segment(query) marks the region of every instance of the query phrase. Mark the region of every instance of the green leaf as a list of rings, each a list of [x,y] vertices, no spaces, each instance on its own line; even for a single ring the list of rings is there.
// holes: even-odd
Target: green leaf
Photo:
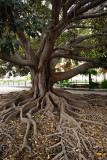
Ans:
[[[16,42],[14,45],[17,50],[19,50],[19,46]]]
[[[5,51],[8,56],[10,56],[10,48],[6,48]]]
[[[20,40],[17,40],[18,44],[22,46],[23,46],[23,45]]]

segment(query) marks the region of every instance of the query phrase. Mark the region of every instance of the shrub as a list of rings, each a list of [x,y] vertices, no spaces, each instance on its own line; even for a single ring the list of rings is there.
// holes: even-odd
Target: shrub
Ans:
[[[92,82],[92,88],[98,88],[99,84],[100,83],[94,82]]]
[[[105,80],[101,82],[100,87],[102,89],[107,89],[107,80]]]

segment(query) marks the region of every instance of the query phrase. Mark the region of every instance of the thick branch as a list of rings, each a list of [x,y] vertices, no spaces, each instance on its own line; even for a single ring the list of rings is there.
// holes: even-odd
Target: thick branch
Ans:
[[[73,9],[72,7],[68,14],[68,21],[72,19],[71,18],[75,17],[76,15],[77,17],[77,11],[79,11],[82,7],[88,3],[94,1],[92,0],[84,0],[80,1]]]
[[[77,56],[72,54],[65,54],[61,53],[63,54],[59,53],[61,54],[55,55],[52,57],[63,58],[61,57],[66,58],[67,58],[79,61],[92,62],[96,62],[96,59],[94,58],[90,58],[81,56]]]
[[[68,13],[67,18],[68,22],[67,20],[68,23],[64,23],[64,22],[62,19],[59,24],[59,25],[56,26],[56,30],[58,30],[58,36],[65,30],[69,22],[73,22],[81,19],[92,18],[96,17],[103,16],[107,15],[107,14],[106,12],[93,14],[87,14],[88,9],[89,10],[99,5],[99,4],[103,4],[102,3],[106,1],[104,0],[94,0],[96,1],[90,0],[83,0],[81,1],[73,7],[71,9]],[[86,13],[86,14],[83,15],[83,13]]]
[[[18,33],[17,31],[17,34],[20,40],[23,45],[22,47],[25,53],[27,59],[32,60],[30,61],[34,61],[35,57],[35,54],[32,48],[31,47],[29,40],[28,40],[23,32],[19,31]]]
[[[41,54],[43,51],[46,41],[46,40],[48,36],[49,35],[44,33],[42,36],[42,40],[39,51],[38,50],[38,55],[42,55]]]
[[[93,18],[104,16],[106,16],[107,14],[107,12],[101,12],[103,13],[90,14],[84,14],[75,18],[74,19],[73,21],[82,19]]]
[[[84,26],[80,25],[69,25],[65,28],[67,29],[80,28],[93,29],[99,30],[93,26],[86,26],[82,25]]]
[[[64,22],[63,17],[60,22],[56,27],[55,30],[58,30],[58,32],[57,36],[59,36],[62,32],[63,31],[65,30],[67,25],[68,25],[69,19],[70,21],[72,17],[72,13],[74,18],[75,16],[75,10],[79,10],[77,9],[81,7],[88,2],[93,1],[91,0],[82,0],[81,2],[77,4],[75,8],[73,7],[69,12],[67,15],[67,23]],[[68,11],[71,6],[69,5],[72,5],[71,0],[70,2],[68,1],[69,4],[65,7],[68,9]]]
[[[96,7],[93,11],[92,9],[87,12],[89,14],[93,14],[94,12],[94,14],[97,13],[98,13],[102,10],[104,10],[104,9],[107,5],[106,6],[106,2],[100,5],[97,6],[99,7]]]
[[[104,2],[106,1],[104,0],[95,0],[93,1],[84,7],[83,7],[76,12],[76,15],[80,15],[84,13],[85,12],[86,12],[90,9],[91,9]]]
[[[67,18],[68,20],[72,18],[72,15],[74,18],[74,14],[76,10],[77,10],[87,3],[91,2],[93,0],[84,0],[80,1],[75,7],[72,7],[67,16]],[[63,20],[63,17],[62,19],[59,24],[60,25],[57,25],[55,29],[57,30],[60,29],[58,30],[63,30],[66,26],[67,26],[67,22],[66,25]],[[66,10],[68,11],[70,7],[74,4],[76,0],[69,0],[66,4]],[[62,31],[60,31],[60,32],[61,32]],[[63,28],[63,29],[62,29],[62,28]]]
[[[102,46],[105,46],[107,44],[102,44],[94,45],[96,44],[91,45],[87,45],[77,44],[72,44],[72,46],[75,50],[75,51],[79,50],[77,51],[88,50]]]
[[[48,38],[47,36],[47,39],[45,43],[43,51],[40,58],[39,65],[38,69],[41,70],[41,68],[45,66],[45,65],[49,59],[52,53],[53,53],[54,43],[55,43],[54,39],[54,35],[52,35],[50,36],[50,34]],[[53,36],[53,40],[51,37],[51,36]]]
[[[58,0],[52,0],[52,19],[54,20],[53,24],[57,25],[59,23],[59,19],[60,7],[61,0],[56,1]]]
[[[65,1],[67,0],[62,0],[64,1],[63,10],[63,21],[65,21],[66,23],[67,19],[67,10],[65,5]]]
[[[55,51],[51,56],[52,60],[54,58],[64,57],[62,58],[69,58],[74,59],[74,57],[76,61],[77,59],[76,52],[84,51],[87,50],[91,50],[91,49],[106,45],[106,44],[91,45],[86,45],[78,44],[68,44],[68,47],[63,48],[65,47],[55,48],[54,51]],[[69,47],[72,45],[73,49],[69,49]],[[81,59],[80,57],[78,60]]]
[[[65,6],[66,10],[70,10],[68,9],[74,4],[76,0],[69,0],[66,4]]]
[[[22,61],[23,59],[23,57],[16,51],[15,50],[15,54],[18,59]]]
[[[55,69],[56,64],[59,62],[60,58],[60,57],[56,58],[51,59],[50,64],[51,69]]]
[[[27,60],[22,59],[22,60],[15,56],[16,55],[8,56],[7,57],[6,53],[2,53],[0,50],[0,59],[4,60],[5,61],[10,62],[16,65],[28,66],[32,66],[34,64],[30,63],[30,62],[31,61]]]
[[[74,52],[74,49],[65,48],[63,47],[58,47],[60,48],[55,48],[54,51],[61,50],[65,51]]]
[[[81,73],[90,68],[93,68],[98,66],[97,63],[87,62],[89,63],[85,63],[73,69],[69,70],[65,72],[57,72],[53,75],[54,83],[58,81],[59,81],[71,78]]]
[[[74,43],[72,44],[76,44],[82,42],[84,40],[97,36],[107,36],[107,33],[93,33],[95,34],[83,35],[79,36],[76,38]]]

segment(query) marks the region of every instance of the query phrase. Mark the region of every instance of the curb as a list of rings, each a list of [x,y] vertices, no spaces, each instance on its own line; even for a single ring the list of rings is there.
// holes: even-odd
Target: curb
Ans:
[[[75,88],[62,88],[60,89],[69,90],[82,91],[89,91],[102,92],[107,92],[107,89],[92,89],[80,88],[79,89],[77,88],[73,89]]]

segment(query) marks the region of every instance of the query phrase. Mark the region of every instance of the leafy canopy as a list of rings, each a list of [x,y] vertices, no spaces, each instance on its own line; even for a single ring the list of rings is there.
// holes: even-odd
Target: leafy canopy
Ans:
[[[19,46],[22,45],[20,41],[17,38],[16,34],[18,31],[22,31],[26,33],[29,36],[33,38],[37,37],[38,38],[39,38],[41,34],[47,27],[50,20],[50,14],[46,14],[50,12],[49,6],[43,5],[43,0],[28,0],[24,1],[20,0],[1,0],[0,3],[0,39],[1,51],[7,53],[9,56],[11,52],[13,54],[15,53],[15,49],[18,50],[19,50]]]

